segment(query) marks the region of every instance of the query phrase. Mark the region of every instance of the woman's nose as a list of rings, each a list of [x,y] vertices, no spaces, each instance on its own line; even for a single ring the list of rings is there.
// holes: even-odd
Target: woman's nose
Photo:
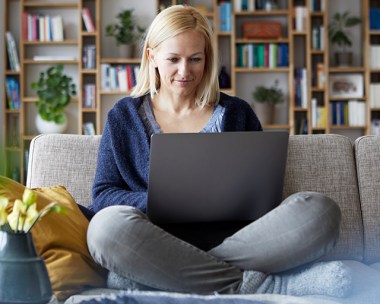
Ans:
[[[183,60],[184,61],[181,61],[178,67],[178,74],[182,76],[186,76],[189,72],[189,65],[187,61]]]

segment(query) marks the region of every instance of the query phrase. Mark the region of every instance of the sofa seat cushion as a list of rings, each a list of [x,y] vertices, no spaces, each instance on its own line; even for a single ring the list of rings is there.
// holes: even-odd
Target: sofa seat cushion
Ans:
[[[337,202],[341,209],[342,213],[342,221],[339,241],[333,251],[324,258],[325,260],[342,259],[352,259],[360,261],[363,259],[363,230],[357,181],[355,162],[352,143],[348,138],[340,135],[328,134],[322,135],[298,135],[290,136],[284,186],[283,196],[287,197],[292,194],[301,191],[317,191],[325,194]]]
[[[64,300],[70,296],[90,287],[102,287],[106,285],[106,271],[94,262],[88,250],[86,240],[87,228],[89,223],[80,210],[70,194],[63,186],[54,186],[50,187],[33,189],[37,192],[37,210],[41,210],[45,206],[51,202],[55,201],[66,208],[67,214],[65,215],[53,213],[40,219],[31,230],[35,246],[39,254],[45,261],[54,294],[59,300]],[[15,199],[22,198],[25,186],[7,178],[0,176],[0,196],[8,197],[9,201],[13,203]]]
[[[364,229],[364,258],[366,262],[371,263],[380,261],[380,136],[365,136],[358,138],[355,142],[355,150],[358,180],[361,202],[362,213]]]

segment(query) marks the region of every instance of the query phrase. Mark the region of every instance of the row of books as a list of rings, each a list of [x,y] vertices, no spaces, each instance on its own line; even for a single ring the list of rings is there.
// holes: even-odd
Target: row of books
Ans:
[[[326,1],[324,0],[311,0],[310,5],[310,11],[313,12],[321,12],[325,11],[326,5]]]
[[[95,69],[96,67],[96,46],[94,45],[85,45],[83,48],[83,68],[86,69]]]
[[[370,68],[375,69],[380,69],[380,45],[371,45],[370,48],[370,57],[369,64]],[[380,16],[379,17],[380,19]]]
[[[23,12],[23,21],[22,28],[23,38],[28,41],[64,41],[64,28],[62,16],[58,15],[54,16],[46,15],[33,15],[27,12]]]
[[[20,89],[20,87],[19,80],[13,77],[6,77],[5,82],[5,87],[7,103],[7,108],[12,110],[16,110],[21,108]]]
[[[370,83],[370,91],[369,104],[371,108],[380,108],[380,83]]]
[[[319,50],[324,50],[324,40],[325,32],[323,26],[314,26],[312,29],[312,34],[311,45],[312,49]]]
[[[223,2],[219,3],[218,7],[219,15],[219,31],[222,32],[231,32],[232,28],[231,8],[231,4],[228,0],[227,2]]]
[[[369,18],[370,30],[380,30],[380,8],[370,8],[369,11]]]
[[[324,106],[318,105],[318,102],[316,98],[312,98],[311,101],[311,108],[312,106],[311,112],[311,116],[312,128],[326,128],[327,122],[327,114],[326,107]]]
[[[304,68],[295,68],[294,71],[294,79],[295,101],[295,106],[298,107],[307,108],[308,104],[308,91],[307,74],[307,70]]]
[[[366,114],[365,102],[361,101],[353,100],[347,101],[336,101],[331,103],[331,112],[332,124],[336,126],[365,126],[366,122],[365,120]]]
[[[128,91],[132,89],[136,84],[136,77],[138,73],[139,69],[139,65],[121,65],[101,64],[101,89],[105,91]]]
[[[15,40],[11,32],[6,32],[6,41],[8,58],[9,66],[12,71],[20,72],[20,66],[18,53],[16,45]]]
[[[82,106],[83,108],[87,108],[94,109],[96,106],[96,88],[95,84],[84,84],[82,94]]]
[[[272,1],[262,0],[234,0],[234,11],[237,12],[246,11],[265,10],[269,10],[273,9],[273,3]]]
[[[285,67],[289,66],[289,49],[288,44],[282,43],[260,43],[256,44],[237,44],[237,58],[236,67],[246,67],[250,68],[259,67],[267,67],[271,68],[278,67]]]

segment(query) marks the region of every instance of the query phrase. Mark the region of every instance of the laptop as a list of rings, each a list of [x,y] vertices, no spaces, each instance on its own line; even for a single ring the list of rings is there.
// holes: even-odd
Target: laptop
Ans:
[[[204,250],[210,249],[221,243],[226,238],[251,222],[256,220],[277,206],[281,203],[289,134],[284,131],[270,131],[256,132],[251,132],[191,133],[174,133],[154,134],[151,139],[150,164],[148,186],[147,215],[152,222],[178,237]]]

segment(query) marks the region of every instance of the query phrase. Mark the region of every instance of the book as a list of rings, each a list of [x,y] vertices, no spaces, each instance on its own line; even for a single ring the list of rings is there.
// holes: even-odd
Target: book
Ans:
[[[89,32],[95,32],[95,27],[88,7],[84,7],[82,10],[82,16],[83,22],[85,26],[86,31]]]
[[[83,124],[83,135],[94,135],[96,134],[94,124],[91,122],[86,122],[84,123]]]
[[[16,47],[16,44],[13,36],[11,32],[6,32],[6,38],[7,48],[8,58],[11,70],[14,71],[19,72],[20,70],[20,66],[18,54]]]

